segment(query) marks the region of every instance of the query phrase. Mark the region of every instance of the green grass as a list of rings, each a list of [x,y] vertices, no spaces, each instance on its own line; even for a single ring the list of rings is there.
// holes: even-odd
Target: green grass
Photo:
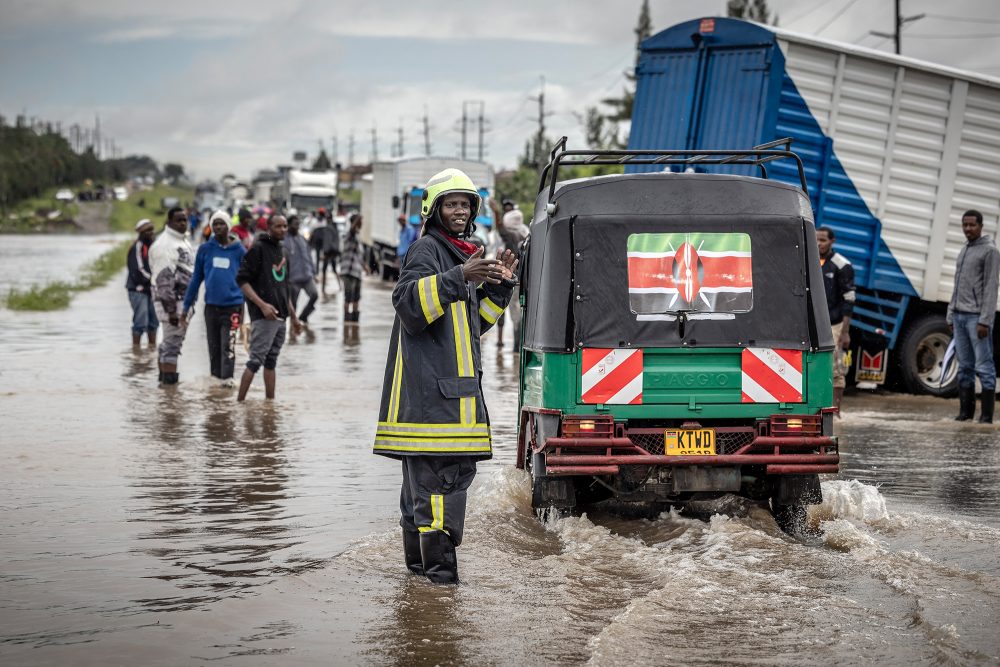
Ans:
[[[74,286],[66,282],[58,281],[41,286],[34,286],[25,290],[11,288],[5,300],[8,309],[21,311],[48,311],[65,309],[69,306],[74,290]]]
[[[136,222],[144,218],[150,219],[159,231],[165,223],[166,210],[160,207],[162,197],[177,197],[181,205],[191,202],[194,197],[194,189],[162,185],[157,185],[150,189],[133,192],[126,201],[114,201],[110,221],[111,231],[133,232]],[[140,206],[140,200],[144,205]]]
[[[117,244],[83,267],[80,279],[74,283],[68,283],[64,281],[55,281],[42,286],[36,286],[26,289],[11,288],[5,299],[5,306],[11,310],[24,311],[50,311],[68,308],[75,293],[92,289],[105,285],[113,277],[126,266],[127,252],[132,243],[130,238]]]

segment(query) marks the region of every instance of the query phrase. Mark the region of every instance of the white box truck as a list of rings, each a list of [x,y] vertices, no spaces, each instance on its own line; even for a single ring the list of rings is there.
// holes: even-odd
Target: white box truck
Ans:
[[[373,164],[370,185],[363,178],[361,211],[364,219],[362,239],[370,248],[373,268],[377,268],[385,279],[398,273],[399,264],[396,253],[400,229],[398,218],[402,215],[408,220],[420,214],[419,203],[423,193],[422,188],[433,175],[447,168],[456,168],[465,172],[480,189],[492,193],[494,188],[494,172],[492,166],[484,162],[442,157],[406,157],[380,161]]]
[[[943,365],[950,337],[944,314],[953,288],[956,258],[965,241],[960,218],[967,208],[983,213],[986,232],[996,236],[1000,211],[1000,79],[734,19],[706,18],[678,24],[643,41],[636,71],[637,84],[628,149],[743,149],[788,137],[805,166],[816,226],[828,226],[836,232],[835,249],[851,261],[856,272],[857,302],[852,320],[857,380],[877,384],[893,374],[903,387],[915,393],[949,394],[957,385],[954,370]],[[780,161],[767,168],[770,176],[798,185],[798,171]],[[743,167],[704,168],[708,171],[751,173]],[[648,167],[628,167],[628,171],[649,171]]]
[[[293,209],[302,217],[314,213],[321,208],[329,212],[336,211],[338,176],[337,171],[311,171],[292,169],[286,172],[285,177],[271,188],[271,197],[277,204],[279,208],[286,211]]]

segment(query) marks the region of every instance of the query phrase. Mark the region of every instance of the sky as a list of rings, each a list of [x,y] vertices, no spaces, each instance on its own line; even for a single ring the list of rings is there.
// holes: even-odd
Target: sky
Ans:
[[[352,133],[355,163],[371,159],[373,127],[377,132],[379,157],[388,157],[402,126],[405,154],[423,154],[422,115],[429,115],[432,150],[437,155],[458,155],[463,102],[484,102],[486,158],[498,167],[512,167],[537,125],[538,104],[530,99],[544,89],[547,135],[583,142],[579,114],[605,97],[619,94],[635,57],[635,26],[642,0],[470,0],[445,4],[396,0],[173,0],[155,3],[125,0],[0,0],[0,113],[9,118],[21,113],[48,121],[91,126],[99,114],[102,128],[126,154],[148,154],[160,162],[179,162],[196,178],[215,178],[229,171],[245,179],[258,170],[290,163],[295,150],[317,155],[320,140],[329,154],[337,137],[337,159],[346,164]],[[1000,78],[1000,3],[993,0],[903,0],[904,15],[927,14],[904,30],[903,54]],[[870,30],[892,31],[893,0],[770,0],[782,28],[891,52],[892,41],[869,35]],[[654,33],[691,18],[724,14],[725,0],[650,0]],[[475,158],[477,134],[469,137],[469,155]]]

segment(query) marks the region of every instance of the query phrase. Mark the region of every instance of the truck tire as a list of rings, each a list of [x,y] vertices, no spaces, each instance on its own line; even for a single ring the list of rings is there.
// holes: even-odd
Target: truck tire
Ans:
[[[905,391],[917,394],[927,394],[944,397],[957,395],[957,365],[952,365],[950,369],[944,369],[943,364],[946,351],[952,335],[943,315],[929,314],[914,320],[904,333],[897,357],[897,362]],[[944,383],[940,383],[941,375],[949,370]]]

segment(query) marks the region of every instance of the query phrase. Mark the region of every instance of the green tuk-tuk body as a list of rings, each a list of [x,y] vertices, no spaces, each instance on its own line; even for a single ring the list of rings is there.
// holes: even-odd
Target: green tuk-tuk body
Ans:
[[[733,493],[770,502],[777,521],[788,530],[803,519],[806,505],[820,499],[818,474],[838,472],[838,448],[832,433],[832,340],[810,206],[803,189],[763,178],[742,175],[665,172],[603,176],[557,182],[557,169],[582,154],[592,163],[632,160],[667,164],[715,163],[763,165],[779,156],[798,160],[792,153],[765,148],[733,153],[605,153],[556,151],[544,173],[520,273],[523,308],[518,466],[531,471],[535,509],[567,509],[612,497],[625,501],[677,505],[716,494]]]

